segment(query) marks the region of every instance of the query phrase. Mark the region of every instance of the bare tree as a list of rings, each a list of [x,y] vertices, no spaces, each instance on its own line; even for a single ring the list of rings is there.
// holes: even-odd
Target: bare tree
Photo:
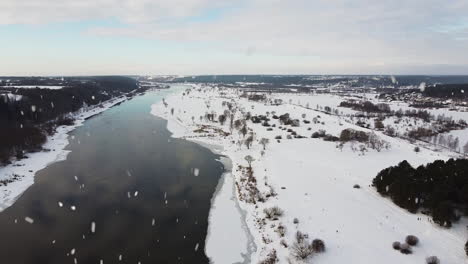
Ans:
[[[248,155],[243,158],[248,162],[248,164],[251,169],[251,165],[254,160],[255,162],[255,160],[252,156]]]
[[[224,124],[226,120],[226,116],[223,114],[218,116],[218,121],[219,121],[221,125],[225,125]]]
[[[266,145],[269,144],[269,139],[267,138],[261,138],[259,143],[263,146],[263,150],[267,149],[266,148]]]
[[[468,142],[464,145],[463,150],[466,156],[467,154],[468,156]]]
[[[246,125],[244,124],[246,123],[242,120],[238,119],[239,120],[235,120],[234,123],[234,128],[238,130],[241,130],[242,126]]]
[[[245,124],[240,130],[240,132],[243,136],[244,138],[248,132],[247,126]]]
[[[254,140],[253,135],[251,135],[247,138],[246,138],[244,142],[247,148],[248,150],[252,144],[253,140]]]

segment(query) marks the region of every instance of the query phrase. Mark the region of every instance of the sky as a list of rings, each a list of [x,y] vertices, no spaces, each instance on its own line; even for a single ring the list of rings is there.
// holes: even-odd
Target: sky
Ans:
[[[468,74],[468,0],[240,0],[0,0],[0,76],[17,75],[87,75],[128,74],[157,75],[246,74]]]

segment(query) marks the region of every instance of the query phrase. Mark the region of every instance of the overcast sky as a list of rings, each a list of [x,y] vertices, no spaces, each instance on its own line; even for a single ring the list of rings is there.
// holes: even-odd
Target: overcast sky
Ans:
[[[0,0],[0,75],[86,75],[109,74],[362,74],[468,74],[468,0],[233,0]]]

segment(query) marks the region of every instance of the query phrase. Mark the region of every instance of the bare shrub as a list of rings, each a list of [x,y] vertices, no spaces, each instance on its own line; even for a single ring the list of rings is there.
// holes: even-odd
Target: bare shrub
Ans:
[[[303,241],[296,241],[292,246],[292,254],[296,259],[301,260],[307,259],[309,257],[313,254],[313,250],[310,244],[308,244],[306,240],[301,240]]]
[[[277,228],[276,231],[280,236],[280,237],[284,237],[286,232],[286,227],[282,224],[280,223]]]
[[[282,209],[276,206],[269,208],[265,208],[264,211],[265,215],[267,219],[272,219],[274,220],[283,215],[283,213],[284,213]]]
[[[280,243],[284,248],[288,248],[288,244],[287,243],[283,238],[280,242]]]
[[[277,254],[275,249],[274,249],[267,255],[266,259],[263,260],[258,263],[261,264],[272,264],[277,263],[279,259],[278,260]]]
[[[405,239],[406,243],[412,246],[414,246],[418,244],[419,240],[416,236],[412,235],[408,235]]]
[[[297,242],[301,242],[305,240],[306,236],[306,235],[299,231],[297,231],[296,234],[296,240]]]
[[[296,233],[296,240],[292,246],[292,250],[291,254],[297,259],[299,260],[303,260],[308,258],[314,253],[320,253],[325,251],[325,243],[320,239],[314,239],[311,244],[310,242],[309,242],[307,234],[303,234],[302,232],[298,231]]]

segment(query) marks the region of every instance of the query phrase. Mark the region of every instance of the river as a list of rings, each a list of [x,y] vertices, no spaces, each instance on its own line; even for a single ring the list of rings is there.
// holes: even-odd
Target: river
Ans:
[[[150,114],[151,105],[172,91],[147,92],[86,121],[84,125],[70,133],[70,143],[67,148],[71,151],[66,160],[52,164],[36,174],[34,184],[10,207],[0,213],[0,262],[11,264],[122,263],[209,263],[204,251],[211,199],[223,170],[222,164],[216,160],[220,158],[200,145],[184,140],[171,138],[165,121]],[[180,86],[173,89],[184,89]]]

